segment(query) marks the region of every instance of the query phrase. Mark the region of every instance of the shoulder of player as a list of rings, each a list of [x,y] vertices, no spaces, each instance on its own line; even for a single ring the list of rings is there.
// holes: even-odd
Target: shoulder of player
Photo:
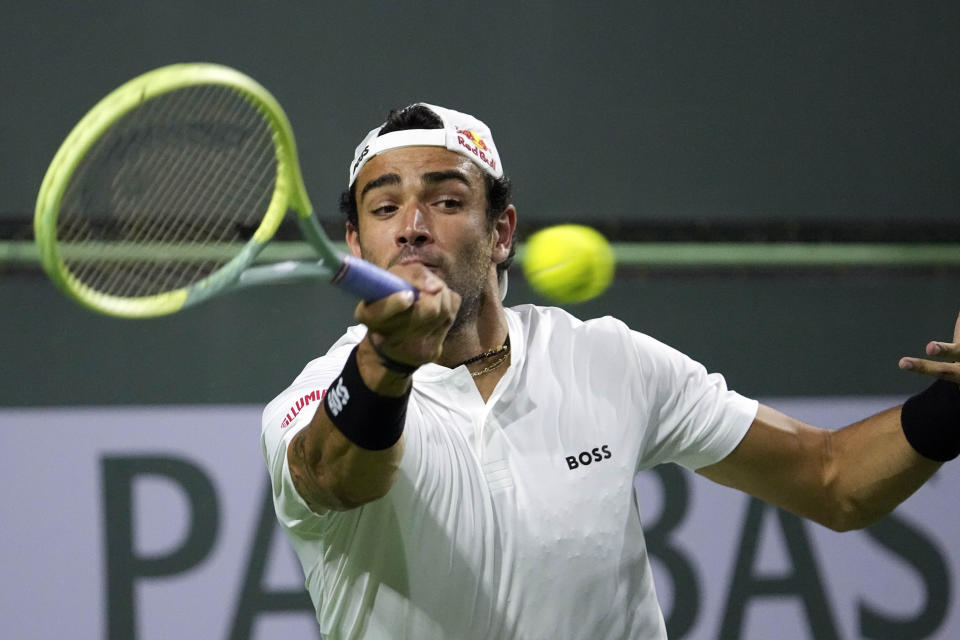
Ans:
[[[650,365],[663,360],[671,361],[677,358],[686,358],[683,354],[655,338],[634,329],[618,318],[609,315],[583,320],[562,308],[536,305],[521,305],[510,309],[518,318],[523,326],[528,347],[533,353],[583,353],[572,359],[582,365],[589,361],[596,362],[607,366],[625,357],[641,362],[648,360]]]
[[[612,316],[606,316],[584,320],[561,308],[528,304],[508,309],[515,314],[526,331],[529,340],[543,339],[555,343],[559,340],[588,341],[606,337],[623,338],[635,333],[622,321]]]

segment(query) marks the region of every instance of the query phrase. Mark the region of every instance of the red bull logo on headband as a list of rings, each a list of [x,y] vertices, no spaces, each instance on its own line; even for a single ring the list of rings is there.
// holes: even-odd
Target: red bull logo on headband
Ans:
[[[470,139],[470,141],[480,149],[489,152],[489,148],[481,137],[473,131],[469,129],[457,129],[457,133],[465,137]]]
[[[497,163],[492,150],[478,134],[472,130],[457,128],[457,140],[459,144],[496,171]]]
[[[419,146],[433,146],[442,147],[469,158],[482,170],[499,179],[503,174],[500,159],[489,129],[485,124],[470,115],[426,103],[416,104],[431,111],[442,121],[442,128],[419,129],[400,129],[381,134],[384,124],[371,130],[356,148],[349,167],[349,186],[354,185],[358,174],[369,159],[383,152],[402,147]]]

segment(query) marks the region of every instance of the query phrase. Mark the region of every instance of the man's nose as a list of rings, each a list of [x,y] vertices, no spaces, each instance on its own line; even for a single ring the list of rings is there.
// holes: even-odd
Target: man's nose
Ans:
[[[416,246],[426,244],[432,241],[432,236],[427,218],[422,212],[418,206],[411,207],[411,211],[406,213],[403,222],[396,236],[396,242],[399,246],[408,244]]]

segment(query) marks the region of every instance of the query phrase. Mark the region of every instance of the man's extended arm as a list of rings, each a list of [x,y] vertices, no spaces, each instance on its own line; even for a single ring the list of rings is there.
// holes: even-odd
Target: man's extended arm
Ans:
[[[697,471],[704,476],[722,484],[733,487],[836,530],[847,530],[867,526],[887,514],[922,485],[942,464],[918,453],[906,438],[901,422],[901,407],[893,408],[836,431],[812,427],[761,404],[757,416],[744,438],[734,451],[722,461]],[[960,384],[960,363],[910,358],[902,358],[900,368]],[[958,317],[953,343],[930,342],[925,349],[928,355],[960,360],[960,321]],[[954,442],[960,437],[960,417],[959,413],[949,423],[945,415],[936,423],[920,425],[924,429],[952,429]]]
[[[726,459],[697,471],[716,482],[739,489],[770,503],[839,531],[864,527],[884,516],[916,490],[939,468],[939,464],[921,456],[912,449],[904,437],[900,424],[900,408],[894,408],[839,430],[833,431],[810,426],[761,404],[757,416],[743,440]]]
[[[375,394],[389,408],[393,404],[404,410],[412,378],[383,366],[381,353],[396,361],[416,366],[436,359],[441,351],[443,341],[459,307],[460,297],[421,265],[408,265],[393,270],[409,280],[419,290],[419,297],[415,302],[398,293],[371,304],[361,303],[357,308],[356,319],[368,326],[368,333],[356,350],[356,365],[363,388],[354,390],[354,402],[365,400],[356,393]],[[403,435],[388,447],[374,450],[356,445],[357,429],[377,431],[385,426],[377,420],[338,427],[327,410],[328,400],[317,410],[311,422],[292,439],[287,451],[287,459],[294,486],[314,512],[351,509],[383,496],[393,484],[403,453]],[[378,340],[379,354],[373,348],[372,340]],[[383,421],[389,423],[392,416],[386,414]]]

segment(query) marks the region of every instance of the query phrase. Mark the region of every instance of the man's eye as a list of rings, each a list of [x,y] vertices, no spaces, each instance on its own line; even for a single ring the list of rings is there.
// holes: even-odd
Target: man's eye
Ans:
[[[388,215],[396,211],[397,207],[394,205],[383,205],[371,210],[371,213],[376,216],[383,216]]]
[[[442,199],[437,203],[440,208],[445,209],[453,209],[461,207],[461,201],[454,199]]]

